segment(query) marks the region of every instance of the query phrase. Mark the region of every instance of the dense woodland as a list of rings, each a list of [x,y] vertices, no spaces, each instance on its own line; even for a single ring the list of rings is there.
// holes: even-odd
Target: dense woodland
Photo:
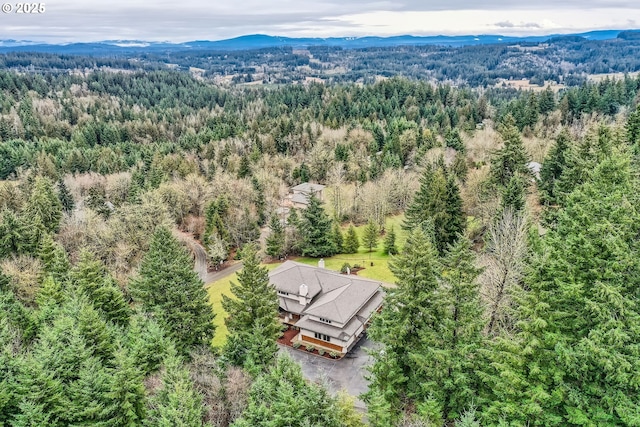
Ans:
[[[152,69],[77,73],[1,71],[0,80],[0,425],[15,426],[381,426],[640,426],[640,276],[639,207],[640,79],[628,77],[574,86],[560,92],[470,88],[396,77],[369,84],[343,83],[260,87],[222,86],[184,72]],[[279,354],[275,340],[281,332],[276,294],[260,261],[295,256],[325,257],[374,247],[383,236],[397,285],[387,290],[383,310],[374,319],[368,335],[375,343],[365,415],[354,409],[354,396],[330,394],[324,385],[306,382],[297,363]],[[245,265],[223,303],[229,336],[223,348],[211,348],[215,317],[188,250],[178,238],[187,234],[205,247],[211,266],[238,257]],[[324,204],[312,197],[309,207],[281,221],[276,212],[290,186],[309,181],[328,185]],[[386,216],[403,213],[406,242],[398,248],[394,230],[384,230]],[[468,49],[470,55],[487,58],[481,47]],[[543,164],[539,176],[530,169],[531,160]],[[360,237],[354,230],[350,225],[368,224]]]
[[[72,54],[74,49],[62,55],[55,54],[57,46],[43,46],[44,51],[37,53],[23,52],[24,48],[4,48],[5,54],[0,57],[0,65],[21,72],[81,72],[98,68],[126,70],[156,70],[169,68],[195,72],[199,76],[216,79],[221,84],[259,84],[272,85],[321,81],[328,83],[372,83],[382,78],[402,76],[406,78],[478,87],[492,87],[506,80],[528,79],[535,85],[543,86],[545,81],[572,86],[581,85],[589,75],[607,73],[630,73],[640,71],[640,47],[638,43],[639,31],[620,32],[616,39],[592,40],[577,36],[558,36],[543,42],[504,43],[456,47],[435,45],[403,45],[388,47],[346,48],[335,46],[293,46],[243,50],[213,50],[204,48],[197,43],[188,48],[115,49],[104,44],[96,50],[103,53],[90,57]],[[79,45],[79,52],[92,52],[85,46]]]

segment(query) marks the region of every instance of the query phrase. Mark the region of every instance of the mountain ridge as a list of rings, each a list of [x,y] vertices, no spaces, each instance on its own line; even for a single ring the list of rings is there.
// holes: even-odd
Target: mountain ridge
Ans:
[[[405,35],[384,37],[380,36],[346,37],[334,37],[322,38],[316,37],[298,38],[260,34],[252,34],[221,40],[196,40],[178,43],[137,40],[109,40],[93,42],[49,43],[26,40],[0,40],[0,52],[28,51],[64,54],[111,54],[141,52],[204,50],[232,51],[282,47],[303,48],[322,46],[350,49],[418,45],[435,45],[457,47],[490,44],[529,42],[538,43],[553,39],[568,37],[578,37],[588,40],[603,40],[616,39],[622,32],[626,35],[636,33],[640,34],[640,30],[599,30],[580,33],[564,34],[552,34],[537,36],[508,36],[492,34],[447,36],[443,35],[423,36]]]

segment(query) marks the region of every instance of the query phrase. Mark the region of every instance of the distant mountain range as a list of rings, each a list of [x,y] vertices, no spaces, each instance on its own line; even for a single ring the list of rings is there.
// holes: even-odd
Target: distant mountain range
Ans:
[[[602,30],[575,34],[554,34],[539,36],[514,37],[498,35],[432,36],[412,36],[374,37],[294,38],[256,34],[216,41],[203,40],[180,43],[137,41],[133,40],[111,40],[87,43],[52,44],[23,40],[0,40],[0,52],[41,52],[61,54],[104,55],[171,52],[195,50],[247,50],[280,47],[302,48],[314,46],[326,46],[346,48],[389,47],[407,45],[420,45],[465,46],[489,44],[531,42],[541,42],[560,37],[582,38],[586,40],[608,40],[620,37],[629,40],[638,38],[640,30]]]

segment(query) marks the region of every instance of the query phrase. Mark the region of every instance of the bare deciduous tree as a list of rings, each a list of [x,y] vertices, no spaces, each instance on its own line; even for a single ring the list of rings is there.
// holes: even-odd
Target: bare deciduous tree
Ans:
[[[521,285],[528,248],[527,243],[527,232],[528,222],[526,216],[521,213],[515,213],[510,209],[506,209],[499,218],[490,225],[487,231],[487,245],[481,261],[485,270],[480,279],[482,295],[487,307],[488,322],[486,333],[493,337],[500,329],[509,330],[513,328],[512,312],[513,308],[513,292]]]

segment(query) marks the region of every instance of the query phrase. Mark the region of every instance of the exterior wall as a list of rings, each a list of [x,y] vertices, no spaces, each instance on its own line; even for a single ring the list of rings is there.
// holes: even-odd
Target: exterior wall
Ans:
[[[328,324],[332,326],[335,327],[342,328],[345,326],[344,323],[340,323],[332,320],[330,324]],[[326,324],[327,324],[327,323],[320,320],[320,317],[313,315],[308,316],[313,320],[319,323]]]
[[[306,209],[308,205],[304,204],[293,202],[292,204],[294,208],[299,209]]]
[[[340,344],[337,344],[332,342],[328,342],[311,337],[301,332],[300,336],[302,341],[307,342],[311,344],[335,350],[336,351],[344,353],[347,351],[347,347]],[[341,343],[338,339],[337,341]]]

